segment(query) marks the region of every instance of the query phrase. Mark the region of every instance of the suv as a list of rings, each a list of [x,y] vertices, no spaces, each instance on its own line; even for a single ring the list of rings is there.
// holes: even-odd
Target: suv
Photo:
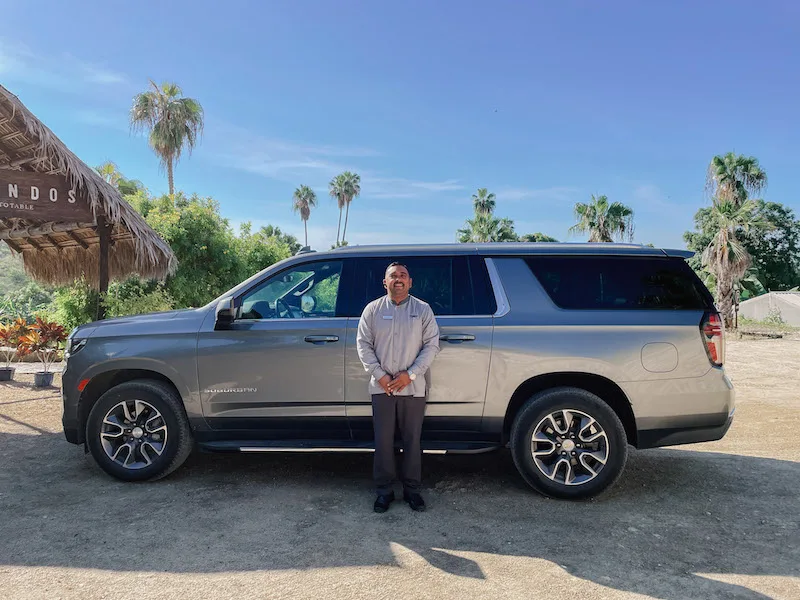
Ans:
[[[423,451],[475,453],[507,446],[524,481],[544,495],[565,498],[591,497],[610,486],[622,473],[629,445],[642,448],[717,440],[728,431],[734,412],[734,389],[723,369],[723,327],[711,295],[685,261],[693,253],[622,244],[504,244],[348,247],[325,252],[306,252],[268,267],[205,307],[96,322],[75,329],[68,340],[63,377],[63,427],[68,442],[84,444],[100,467],[117,478],[130,481],[160,479],[181,465],[195,446],[207,451],[265,452],[286,451],[370,451],[374,447],[368,379],[356,352],[358,318],[367,303],[385,293],[381,284],[386,266],[396,260],[407,265],[413,280],[412,294],[430,303],[440,327],[441,351],[426,375],[429,393],[422,437]]]

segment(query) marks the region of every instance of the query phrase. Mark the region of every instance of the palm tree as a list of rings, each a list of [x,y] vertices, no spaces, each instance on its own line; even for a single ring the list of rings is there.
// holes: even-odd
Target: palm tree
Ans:
[[[203,131],[204,115],[201,105],[194,99],[182,97],[182,89],[174,83],[162,83],[160,87],[150,80],[152,89],[135,96],[130,113],[131,126],[136,131],[148,131],[150,146],[159,158],[161,165],[167,171],[170,195],[174,195],[174,168],[181,156],[184,146],[191,153]]]
[[[115,163],[111,161],[107,161],[95,168],[96,172],[108,183],[114,188],[118,188],[120,180],[123,178],[121,173]]]
[[[342,211],[346,206],[345,223],[344,229],[341,233],[341,241],[344,241],[346,237],[346,232],[349,215],[349,208],[350,204],[355,197],[359,196],[361,191],[360,184],[360,176],[355,173],[345,171],[331,180],[329,184],[329,192],[330,196],[336,199],[339,207],[339,224],[337,228],[337,238],[336,245],[340,245],[340,235]]]
[[[609,203],[608,198],[604,195],[597,197],[592,195],[590,203],[576,203],[575,208],[575,216],[578,221],[569,231],[573,233],[589,233],[589,242],[613,242],[616,235],[625,240],[633,240],[633,211],[630,207],[618,202]]]
[[[496,204],[496,199],[495,194],[489,193],[487,188],[479,188],[476,194],[473,194],[472,198],[475,214],[493,214]]]
[[[737,236],[739,232],[747,232],[749,227],[757,224],[754,214],[756,204],[753,200],[747,199],[740,205],[734,200],[723,200],[713,203],[711,216],[716,224],[717,231],[711,242],[701,255],[702,264],[714,277],[716,285],[716,293],[717,307],[723,317],[726,326],[730,327],[733,321],[734,287],[745,275],[752,264],[751,257]]]
[[[302,185],[295,190],[293,197],[293,212],[299,212],[304,224],[305,236],[305,246],[308,247],[307,222],[310,216],[311,208],[316,206],[317,201],[315,192],[308,186]]]
[[[544,242],[555,243],[559,241],[557,239],[539,232],[531,234],[525,234],[520,236],[518,241],[523,242],[533,242],[542,243]]]
[[[514,225],[512,220],[507,218],[496,218],[490,213],[476,213],[474,218],[466,220],[465,227],[457,230],[458,242],[465,243],[506,242],[517,241],[517,236],[514,230]]]
[[[706,189],[713,201],[727,201],[742,206],[749,197],[757,195],[767,187],[767,177],[765,171],[761,168],[757,159],[753,157],[747,157],[730,152],[722,156],[718,155],[713,158],[708,169],[706,181]]]

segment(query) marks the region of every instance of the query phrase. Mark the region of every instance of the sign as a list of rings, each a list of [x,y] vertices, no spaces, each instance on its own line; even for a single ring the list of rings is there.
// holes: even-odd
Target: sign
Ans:
[[[0,169],[0,218],[15,217],[53,222],[94,222],[94,216],[88,204],[75,189],[71,187],[66,177],[59,175],[50,175],[4,169]]]

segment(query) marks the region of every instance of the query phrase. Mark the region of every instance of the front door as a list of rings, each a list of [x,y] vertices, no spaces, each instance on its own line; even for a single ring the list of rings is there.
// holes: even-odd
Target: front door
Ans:
[[[347,318],[339,316],[337,310],[346,288],[348,276],[341,260],[326,260],[295,265],[260,282],[236,299],[237,317],[229,330],[214,331],[213,316],[200,333],[198,341],[198,373],[204,414],[211,428],[225,432],[228,439],[350,439],[344,406],[344,353]]]
[[[451,256],[362,259],[359,264],[355,298],[361,298],[360,309],[369,301],[386,293],[381,285],[388,263],[396,261],[407,266],[413,283],[410,293],[431,305],[440,329],[440,351],[426,377],[429,392],[422,436],[425,441],[475,440],[481,428],[492,343],[493,319],[489,308],[476,301],[473,280],[479,275],[474,267],[483,263],[466,256]],[[368,392],[368,377],[358,358],[356,344],[358,317],[351,317],[347,325],[345,397],[348,417],[354,438],[364,440],[373,440],[371,399]]]

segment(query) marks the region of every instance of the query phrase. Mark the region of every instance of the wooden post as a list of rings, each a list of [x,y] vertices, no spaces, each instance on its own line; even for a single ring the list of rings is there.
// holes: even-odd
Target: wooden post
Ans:
[[[97,231],[99,239],[99,295],[97,311],[97,320],[105,320],[106,310],[104,303],[104,297],[108,290],[109,280],[109,248],[110,230],[106,223],[105,216],[101,214],[97,218]]]

